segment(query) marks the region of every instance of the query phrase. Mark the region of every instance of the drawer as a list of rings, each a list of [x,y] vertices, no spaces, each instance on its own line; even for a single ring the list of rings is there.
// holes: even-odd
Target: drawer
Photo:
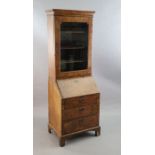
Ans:
[[[90,95],[77,97],[65,99],[63,101],[63,109],[68,109],[72,108],[79,107],[87,105],[96,104],[94,103],[99,102],[99,94],[92,94],[94,95]]]
[[[99,112],[99,103],[94,101],[94,102],[90,104],[85,106],[77,107],[69,109],[63,110],[63,115],[62,119],[65,121],[67,120],[71,120],[82,117],[91,115],[96,114]]]
[[[72,121],[64,122],[63,125],[63,134],[67,134],[75,132],[86,129],[93,127],[98,126],[99,122],[98,124],[99,121],[98,118],[98,115],[93,115],[91,116],[85,117],[77,119]]]

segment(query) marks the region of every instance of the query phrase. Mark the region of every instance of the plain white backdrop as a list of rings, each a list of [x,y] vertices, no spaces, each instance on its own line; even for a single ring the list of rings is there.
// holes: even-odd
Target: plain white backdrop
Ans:
[[[88,154],[94,154],[119,155],[121,150],[121,41],[121,7],[120,0],[84,0],[86,1],[81,0],[77,1],[71,0],[63,0],[59,1],[55,0],[34,0],[34,60],[34,129],[34,155],[40,155],[46,152],[47,155],[52,153],[61,155],[65,153],[69,155],[79,154],[83,155]],[[47,113],[47,94],[48,64],[48,57],[47,42],[48,38],[47,29],[47,18],[45,10],[56,8],[60,9],[83,10],[94,10],[95,12],[93,22],[93,28],[92,55],[93,75],[95,79],[100,90],[101,96],[100,124],[102,129],[100,137],[96,139],[88,136],[88,135],[74,139],[70,141],[68,140],[65,147],[58,151],[58,140],[54,136],[47,133],[47,120],[48,122]]]
[[[122,143],[122,155],[135,155],[139,154],[144,155],[148,154],[153,155],[155,154],[154,143],[155,145],[155,126],[154,121],[155,115],[154,111],[155,107],[155,99],[154,95],[155,89],[155,76],[154,69],[155,63],[154,59],[155,55],[154,53],[155,49],[154,43],[155,37],[155,23],[154,19],[155,11],[154,7],[155,3],[153,0],[122,0],[121,12],[122,18],[122,41],[121,45],[122,61],[121,65],[122,71],[122,104],[121,117],[122,121],[121,125],[122,127],[121,131]],[[32,16],[33,12],[32,1],[27,1],[16,0],[12,1],[5,1],[1,2],[0,9],[1,26],[0,33],[0,71],[1,69],[0,83],[0,147],[1,145],[0,154],[7,155],[14,154],[21,155],[29,155],[33,154],[33,123],[32,125],[33,115],[32,111],[33,107],[32,99],[33,95],[33,89],[32,85],[33,81],[32,63],[33,55],[32,27],[33,21]]]

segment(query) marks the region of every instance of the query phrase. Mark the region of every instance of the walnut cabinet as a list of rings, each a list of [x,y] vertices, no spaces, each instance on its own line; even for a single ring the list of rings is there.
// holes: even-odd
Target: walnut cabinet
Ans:
[[[91,131],[95,131],[95,135],[98,136],[100,133],[99,119],[100,103],[100,94],[96,85],[95,81],[92,76],[92,33],[93,17],[94,11],[86,11],[64,10],[53,9],[46,11],[47,15],[48,27],[48,87],[48,107],[49,117],[48,130],[50,134],[52,130],[58,137],[60,146],[65,146],[65,140],[73,135],[83,132]]]

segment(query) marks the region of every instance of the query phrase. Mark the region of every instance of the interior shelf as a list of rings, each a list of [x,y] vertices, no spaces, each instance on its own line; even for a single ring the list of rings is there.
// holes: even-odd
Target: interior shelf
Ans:
[[[71,47],[67,46],[65,47],[61,47],[62,50],[69,49],[67,50],[78,49],[84,49],[86,47],[82,46],[69,46]]]
[[[83,60],[63,60],[62,63],[67,63],[65,64],[70,63],[81,63],[85,61]]]
[[[82,31],[66,31],[64,30],[60,32],[64,33],[68,33],[71,34],[69,33],[74,34],[84,34],[86,32]]]

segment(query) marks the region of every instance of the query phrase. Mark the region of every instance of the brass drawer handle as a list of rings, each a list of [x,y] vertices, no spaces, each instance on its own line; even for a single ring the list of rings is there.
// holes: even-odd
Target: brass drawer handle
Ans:
[[[79,108],[80,113],[81,112],[85,110],[85,108]]]
[[[84,101],[84,97],[80,97],[79,101],[82,102]]]

